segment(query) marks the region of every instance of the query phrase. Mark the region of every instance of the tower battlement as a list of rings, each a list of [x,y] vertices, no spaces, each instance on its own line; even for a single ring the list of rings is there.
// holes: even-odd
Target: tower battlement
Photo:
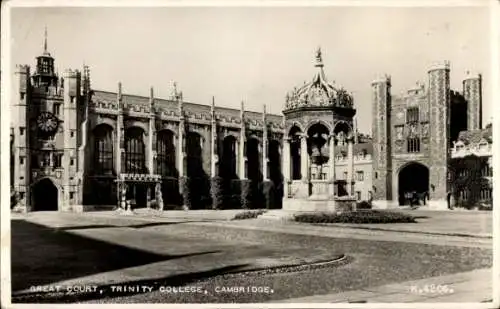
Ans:
[[[431,64],[428,70],[428,72],[430,72],[436,70],[450,70],[450,61],[448,60],[443,60],[445,61],[438,62]]]
[[[63,77],[66,78],[78,78],[82,75],[81,74],[79,70],[65,69],[63,73]]]
[[[17,66],[16,64],[16,70],[15,72],[17,73],[30,74],[30,66],[28,65],[22,65],[18,64]]]
[[[387,74],[383,74],[383,75],[377,77],[371,82],[372,86],[373,84],[382,83],[388,83],[390,86],[391,82],[391,76]]]

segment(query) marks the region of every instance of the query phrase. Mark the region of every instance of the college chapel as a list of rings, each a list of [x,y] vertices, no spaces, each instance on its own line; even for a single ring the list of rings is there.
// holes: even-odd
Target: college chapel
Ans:
[[[61,77],[54,71],[54,59],[48,51],[45,39],[44,52],[37,57],[34,72],[26,65],[17,65],[13,81],[11,131],[11,208],[21,211],[55,210],[64,211],[82,211],[121,207],[157,207],[161,209],[254,208],[280,208],[294,210],[332,210],[366,200],[381,209],[408,204],[407,193],[418,192],[431,210],[480,201],[491,205],[492,147],[491,126],[481,127],[481,75],[469,75],[464,79],[462,92],[450,90],[450,68],[447,62],[429,68],[427,86],[420,84],[398,97],[391,94],[391,79],[387,75],[371,83],[373,113],[371,137],[357,131],[354,97],[347,90],[326,80],[321,50],[317,51],[314,63],[317,72],[310,81],[286,94],[284,102],[268,102],[285,106],[282,115],[268,114],[264,105],[261,112],[246,111],[242,102],[240,110],[215,106],[214,100],[208,105],[186,102],[174,83],[169,99],[156,98],[151,87],[149,97],[126,94],[119,82],[115,92],[92,89],[89,67],[82,70],[65,70]]]

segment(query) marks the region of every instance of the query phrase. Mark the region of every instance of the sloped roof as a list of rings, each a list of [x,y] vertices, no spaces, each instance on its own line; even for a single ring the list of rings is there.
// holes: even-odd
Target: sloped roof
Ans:
[[[482,139],[484,139],[490,143],[492,142],[492,129],[493,128],[489,127],[484,129],[473,130],[461,131],[459,134],[457,139],[465,144],[475,143],[479,143]]]

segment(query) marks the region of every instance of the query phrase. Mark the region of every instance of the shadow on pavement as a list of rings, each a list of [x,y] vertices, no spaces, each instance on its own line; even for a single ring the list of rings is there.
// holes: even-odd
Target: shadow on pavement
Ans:
[[[139,280],[123,282],[99,286],[95,291],[76,294],[61,293],[55,294],[48,294],[44,295],[39,293],[30,293],[24,294],[20,297],[13,297],[12,303],[62,303],[81,302],[85,301],[128,296],[147,293],[151,291],[158,291],[160,287],[180,287],[202,280],[230,273],[235,272],[249,265],[243,264],[241,265],[236,265],[223,267],[207,271],[195,272],[152,279]],[[135,291],[117,291],[113,288],[119,286],[135,287]],[[137,287],[147,286],[153,290],[146,289],[142,290]]]
[[[216,253],[220,251],[197,252],[181,255],[167,255],[148,252],[68,233],[63,230],[51,228],[22,220],[11,220],[11,273],[12,291],[17,291],[27,289],[33,286],[54,283],[70,279],[111,271],[174,259],[205,254]]]

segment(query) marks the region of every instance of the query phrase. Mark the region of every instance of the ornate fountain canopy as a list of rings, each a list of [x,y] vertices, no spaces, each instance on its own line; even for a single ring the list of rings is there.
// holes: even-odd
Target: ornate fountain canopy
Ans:
[[[335,107],[348,108],[353,108],[353,100],[352,95],[348,93],[345,89],[328,82],[324,73],[321,49],[319,47],[316,53],[316,59],[315,66],[318,70],[311,82],[305,84],[299,88],[295,87],[291,92],[287,93],[286,98],[285,112],[296,109],[305,108],[311,108],[322,107],[331,108]]]

